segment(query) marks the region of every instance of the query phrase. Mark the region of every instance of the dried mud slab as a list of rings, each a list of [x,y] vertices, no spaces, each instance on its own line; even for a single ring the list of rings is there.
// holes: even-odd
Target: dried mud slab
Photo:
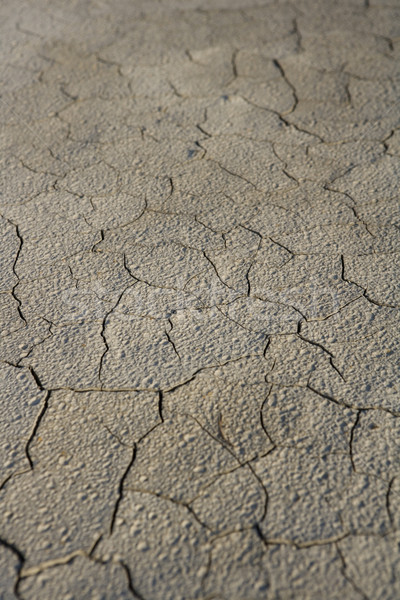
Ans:
[[[0,163],[0,395],[0,598],[6,600],[136,599],[141,600],[390,600],[400,596],[398,555],[400,516],[400,313],[400,221],[398,181],[400,174],[400,6],[396,1],[328,0],[98,0],[5,2],[0,6]]]

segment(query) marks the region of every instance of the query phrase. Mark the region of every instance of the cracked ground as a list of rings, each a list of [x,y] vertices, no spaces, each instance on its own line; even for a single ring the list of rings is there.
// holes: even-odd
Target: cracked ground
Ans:
[[[393,600],[400,597],[400,318],[400,220],[398,183],[400,172],[400,5],[398,0],[73,0],[2,1],[0,9],[1,242],[0,591],[0,600]]]

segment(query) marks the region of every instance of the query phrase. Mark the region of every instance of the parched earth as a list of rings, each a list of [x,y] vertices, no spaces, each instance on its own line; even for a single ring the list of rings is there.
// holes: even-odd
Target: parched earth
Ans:
[[[1,233],[0,600],[393,600],[400,597],[400,287],[400,110],[400,3],[396,0],[113,0],[3,0],[0,10]]]

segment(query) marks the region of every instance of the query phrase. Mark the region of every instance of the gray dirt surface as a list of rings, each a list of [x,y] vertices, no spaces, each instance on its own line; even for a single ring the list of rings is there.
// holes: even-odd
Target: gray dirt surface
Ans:
[[[392,600],[400,597],[400,286],[400,2],[394,0],[4,0],[0,6],[0,236],[0,334],[0,600]]]

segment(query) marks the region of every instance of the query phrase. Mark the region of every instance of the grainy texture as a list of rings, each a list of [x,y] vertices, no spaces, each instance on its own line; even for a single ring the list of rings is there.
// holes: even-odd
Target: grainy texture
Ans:
[[[389,600],[400,597],[400,449],[400,318],[400,220],[398,183],[400,174],[400,5],[398,0],[31,0],[4,0],[0,8],[0,136],[1,158],[0,205],[1,254],[0,579],[0,600],[108,600],[131,598],[142,600]]]

